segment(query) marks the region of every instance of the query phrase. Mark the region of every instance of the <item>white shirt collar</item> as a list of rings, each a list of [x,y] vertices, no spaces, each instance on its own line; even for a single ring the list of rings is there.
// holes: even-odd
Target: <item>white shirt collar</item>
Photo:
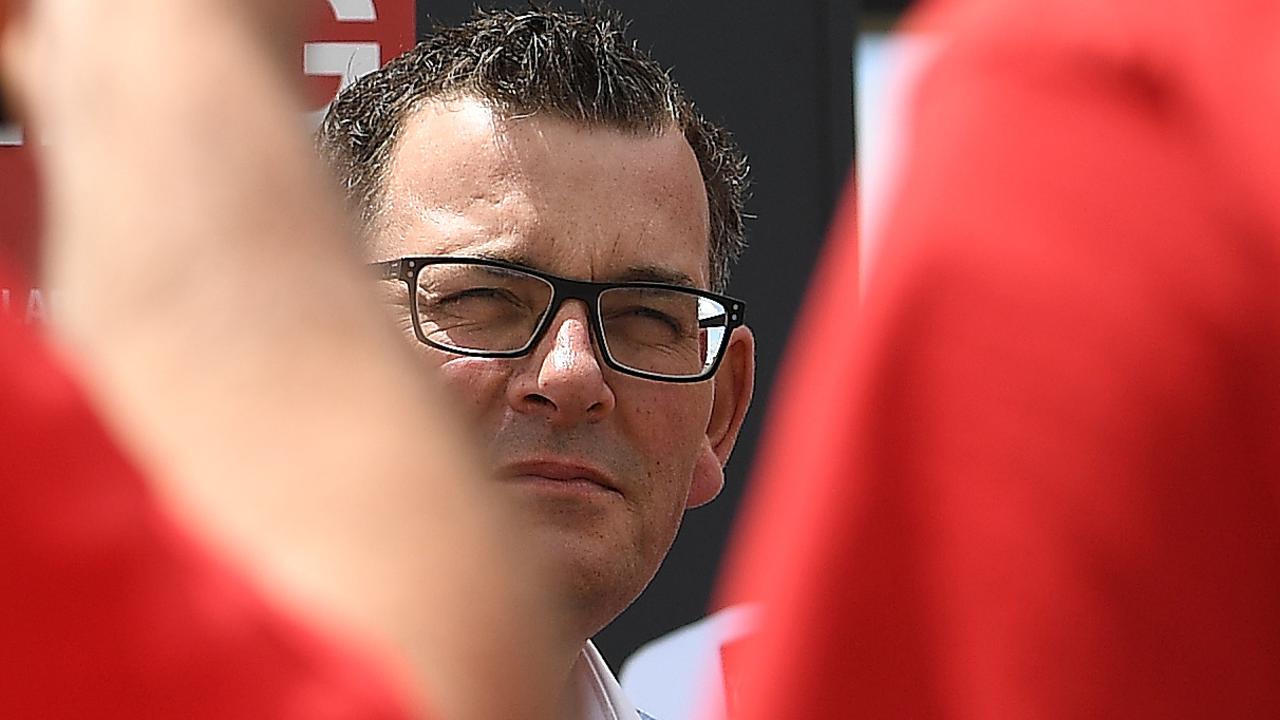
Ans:
[[[624,694],[621,687],[594,645],[589,640],[583,648],[575,665],[574,672],[579,689],[584,720],[639,720],[639,716],[634,706]]]

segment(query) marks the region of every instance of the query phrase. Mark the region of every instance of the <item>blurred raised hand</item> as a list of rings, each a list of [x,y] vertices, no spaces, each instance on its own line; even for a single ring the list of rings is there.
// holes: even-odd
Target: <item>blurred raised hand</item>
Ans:
[[[51,330],[77,367],[109,423],[179,514],[288,606],[369,639],[445,719],[549,717],[554,671],[543,662],[561,627],[533,563],[520,552],[518,529],[482,477],[467,440],[448,421],[448,407],[381,314],[348,238],[342,204],[324,181],[304,126],[286,52],[303,4],[294,0],[4,0],[0,37],[5,89],[48,142],[37,148],[46,205],[43,283],[60,297]]]

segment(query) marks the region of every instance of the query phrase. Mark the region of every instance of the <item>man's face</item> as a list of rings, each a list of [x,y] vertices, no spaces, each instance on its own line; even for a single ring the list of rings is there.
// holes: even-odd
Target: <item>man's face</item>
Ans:
[[[723,484],[722,466],[731,449],[750,398],[754,370],[752,338],[745,328],[736,329],[716,379],[694,384],[663,383],[620,374],[604,366],[594,349],[584,303],[570,300],[561,306],[546,334],[528,356],[512,359],[460,357],[422,345],[413,338],[404,284],[384,288],[406,335],[427,364],[439,369],[487,441],[499,481],[529,513],[529,539],[553,564],[586,638],[622,611],[650,580],[672,542],[685,508],[711,501]],[[595,281],[645,280],[665,276],[704,289],[708,287],[708,208],[702,179],[693,151],[676,129],[658,136],[582,127],[556,117],[503,120],[478,101],[432,102],[407,120],[385,178],[384,209],[372,235],[372,261],[411,255],[479,256],[502,259],[565,277]]]

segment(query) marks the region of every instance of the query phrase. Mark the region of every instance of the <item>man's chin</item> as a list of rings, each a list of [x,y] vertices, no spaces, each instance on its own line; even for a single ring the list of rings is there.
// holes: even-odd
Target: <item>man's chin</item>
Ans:
[[[585,641],[616,616],[639,595],[649,578],[636,578],[635,549],[618,536],[618,518],[603,512],[595,517],[579,508],[566,510],[553,502],[549,508],[545,502],[534,500],[522,521],[529,524],[522,532],[524,549],[532,553],[554,587],[561,591],[561,601],[570,612],[575,629]]]

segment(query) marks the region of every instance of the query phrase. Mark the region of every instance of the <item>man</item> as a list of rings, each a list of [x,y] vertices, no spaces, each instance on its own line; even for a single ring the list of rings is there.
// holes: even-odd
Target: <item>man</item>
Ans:
[[[621,612],[649,582],[672,542],[684,510],[714,499],[751,396],[754,370],[752,333],[743,325],[743,303],[723,296],[729,265],[741,246],[745,161],[724,132],[704,120],[656,63],[624,38],[614,19],[535,9],[481,13],[460,27],[439,29],[430,39],[347,90],[333,105],[321,130],[321,145],[361,215],[370,259],[379,263],[388,303],[423,363],[437,369],[469,410],[467,420],[486,439],[500,487],[526,511],[528,543],[552,561],[551,573],[574,622],[561,654],[565,704],[578,703],[587,718],[637,717],[588,639]],[[422,456],[424,471],[436,460]]]
[[[858,251],[851,231],[832,247],[800,337],[827,350],[793,357],[790,384],[765,454],[734,579],[767,603],[753,674],[743,679],[742,718],[1271,718],[1280,716],[1280,216],[1274,197],[1280,181],[1280,89],[1276,82],[1280,6],[1257,2],[941,0],[930,4],[916,26],[940,35],[940,55],[919,88],[901,194],[857,324],[851,327]]]
[[[410,701],[450,718],[549,717],[542,647],[559,623],[552,607],[537,603],[537,578],[525,576],[517,547],[504,540],[501,498],[480,476],[449,424],[431,384],[395,335],[375,321],[382,308],[350,260],[350,242],[298,119],[302,103],[288,69],[288,36],[303,3],[230,0],[0,0],[0,79],[16,110],[54,141],[38,148],[45,201],[44,281],[67,299],[49,330],[80,377],[73,379],[32,332],[0,317],[0,506],[0,717],[406,718]],[[213,121],[234,106],[235,122]]]

